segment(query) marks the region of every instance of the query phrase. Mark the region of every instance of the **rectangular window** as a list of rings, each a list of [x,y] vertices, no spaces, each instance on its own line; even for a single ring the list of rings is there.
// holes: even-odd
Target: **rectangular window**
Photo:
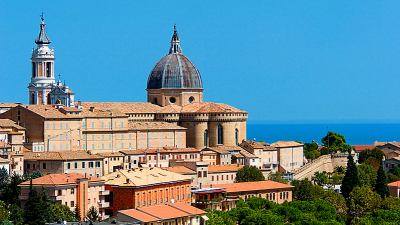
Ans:
[[[100,161],[96,161],[96,167],[99,168],[100,168]]]
[[[89,168],[93,168],[94,167],[94,163],[93,162],[89,162]]]
[[[71,166],[70,163],[67,163],[67,169],[70,169]]]
[[[71,204],[70,207],[74,207],[75,206],[74,201],[71,201],[70,204]]]
[[[45,169],[46,169],[46,163],[43,163],[43,164],[42,168]]]
[[[77,169],[78,165],[78,163],[76,161],[74,164],[74,168]]]
[[[72,195],[73,194],[75,193],[75,189],[73,188],[72,187],[70,191]]]
[[[198,171],[198,178],[201,178],[202,176],[202,172],[200,171]]]
[[[82,162],[82,168],[85,168],[85,162]]]

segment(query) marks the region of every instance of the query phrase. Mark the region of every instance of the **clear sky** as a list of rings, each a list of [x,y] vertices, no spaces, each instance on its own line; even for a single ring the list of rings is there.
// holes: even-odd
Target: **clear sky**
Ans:
[[[55,71],[75,91],[77,101],[146,101],[145,89],[148,75],[157,61],[167,53],[174,23],[177,24],[184,54],[188,56],[200,71],[203,79],[205,100],[224,103],[249,111],[249,121],[400,121],[400,0],[372,1],[338,1],[309,0],[299,1],[222,1],[218,0],[174,1],[79,1],[71,0],[67,1],[0,1],[0,102],[28,102],[27,86],[30,80],[30,54],[39,31],[40,15],[44,11],[48,32],[56,53]]]

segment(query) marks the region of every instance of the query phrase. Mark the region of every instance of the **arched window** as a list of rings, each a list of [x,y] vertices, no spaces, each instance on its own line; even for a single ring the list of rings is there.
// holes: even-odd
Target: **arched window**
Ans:
[[[235,132],[235,141],[236,145],[239,145],[239,131],[236,127]]]
[[[207,147],[208,147],[208,132],[207,128],[204,132],[204,146]]]
[[[31,104],[35,104],[35,95],[33,92],[31,95]]]
[[[217,136],[217,144],[223,144],[223,128],[221,124],[218,125]]]

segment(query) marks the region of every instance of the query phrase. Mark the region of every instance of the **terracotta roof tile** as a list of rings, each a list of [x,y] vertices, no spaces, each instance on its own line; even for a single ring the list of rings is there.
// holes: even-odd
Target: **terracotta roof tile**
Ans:
[[[269,180],[266,181],[250,182],[235,183],[227,184],[219,184],[213,185],[213,187],[218,188],[223,188],[225,189],[227,193],[243,192],[256,191],[263,190],[287,188],[291,188],[294,187],[287,184],[281,183]]]
[[[231,164],[227,164],[229,165],[209,165],[208,168],[208,172],[210,173],[227,172],[233,172],[237,171],[243,167],[243,165]]]
[[[57,161],[79,160],[89,159],[98,160],[102,159],[104,158],[98,155],[93,155],[88,153],[84,151],[67,151],[65,152],[25,152],[24,155],[24,160],[48,161],[52,160]]]
[[[184,113],[246,113],[246,112],[233,107],[226,104],[209,102],[196,102],[198,103],[194,103],[183,106],[181,112]]]
[[[90,107],[94,107],[94,109],[109,110],[110,110],[114,113],[121,113],[125,114],[138,113],[154,113],[161,110],[161,107],[157,105],[151,103],[139,102],[82,102],[81,105],[82,106],[89,109]]]
[[[172,172],[181,174],[185,175],[196,174],[194,173],[196,172],[191,169],[187,167],[183,166],[173,166],[169,167],[166,167],[162,169]]]
[[[375,148],[375,146],[373,145],[354,145],[352,146],[355,151],[358,152],[364,151],[367,150],[371,150]]]
[[[102,177],[108,185],[125,186],[131,187],[152,185],[156,184],[160,184],[174,182],[191,181],[191,177],[172,172],[156,167],[151,168],[139,168],[128,170],[120,170],[106,175]]]
[[[59,185],[76,184],[78,180],[78,179],[85,178],[85,175],[72,173],[70,174],[49,174],[32,180],[32,185],[49,185],[54,186]],[[89,182],[97,182],[101,181],[101,180],[95,177],[88,177]],[[23,186],[30,185],[30,181],[26,181],[20,184]]]
[[[272,147],[280,148],[287,147],[295,147],[304,146],[302,145],[304,144],[293,141],[278,141],[276,142],[271,144]]]
[[[25,130],[25,128],[16,124],[17,123],[9,119],[0,119],[0,128],[7,128],[11,127],[14,128],[21,130]]]
[[[120,213],[145,223],[166,220],[184,217],[202,215],[206,214],[206,212],[202,210],[189,205],[185,203],[175,203],[173,204],[159,205],[143,207],[140,207],[136,209],[132,209],[117,211]]]
[[[219,145],[221,146],[209,147],[208,147],[204,149],[208,149],[212,150],[221,154],[227,154],[231,151],[242,151],[243,149],[241,147],[237,146],[229,146]]]
[[[400,187],[400,181],[396,181],[394,182],[389,183],[386,185],[390,186],[395,187]]]

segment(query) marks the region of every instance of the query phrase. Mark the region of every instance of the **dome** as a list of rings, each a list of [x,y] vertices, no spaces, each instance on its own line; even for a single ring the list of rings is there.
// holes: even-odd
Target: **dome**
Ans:
[[[165,56],[159,61],[151,72],[149,76],[147,85],[147,89],[159,89],[163,88],[178,89],[202,89],[202,82],[201,77],[199,72],[194,65],[186,56],[182,54],[179,38],[175,26],[174,27],[174,33],[171,41],[171,45],[170,49],[169,54]]]

